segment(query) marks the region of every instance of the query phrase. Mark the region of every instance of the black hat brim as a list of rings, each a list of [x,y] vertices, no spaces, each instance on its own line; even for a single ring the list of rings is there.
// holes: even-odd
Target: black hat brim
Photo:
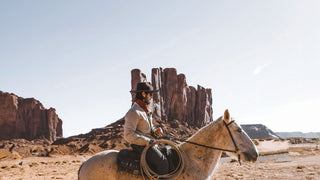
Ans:
[[[132,93],[145,92],[149,92],[152,93],[160,91],[158,90],[151,90],[153,91],[147,90],[139,90],[137,91],[129,91]]]

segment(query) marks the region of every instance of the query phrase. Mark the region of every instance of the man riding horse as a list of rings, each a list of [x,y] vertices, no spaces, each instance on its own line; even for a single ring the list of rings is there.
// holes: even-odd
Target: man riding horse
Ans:
[[[147,152],[146,157],[151,166],[160,174],[167,174],[169,170],[169,164],[167,159],[165,155],[159,150],[155,139],[151,138],[151,136],[162,136],[162,128],[155,128],[153,125],[151,113],[149,111],[148,107],[151,101],[153,92],[157,92],[159,90],[155,90],[149,82],[141,82],[137,84],[136,90],[131,92],[136,94],[135,98],[131,107],[125,116],[124,135],[125,140],[129,142],[134,151],[141,153],[147,145],[151,145]]]

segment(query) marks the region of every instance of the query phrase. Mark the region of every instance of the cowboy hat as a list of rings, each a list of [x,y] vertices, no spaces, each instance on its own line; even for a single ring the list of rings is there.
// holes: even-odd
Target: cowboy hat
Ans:
[[[132,93],[143,92],[147,92],[154,93],[152,92],[157,92],[160,90],[154,90],[153,85],[152,87],[151,83],[147,82],[139,82],[138,84],[137,82],[136,90],[129,91]]]

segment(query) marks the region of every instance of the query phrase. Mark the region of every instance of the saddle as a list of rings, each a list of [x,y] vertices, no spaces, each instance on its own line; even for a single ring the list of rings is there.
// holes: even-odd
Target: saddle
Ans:
[[[129,149],[122,149],[118,154],[117,161],[118,167],[118,171],[124,172],[135,175],[141,175],[140,162],[141,154],[144,148],[144,146],[140,146],[134,145],[132,144],[131,146],[133,150]],[[160,146],[160,151],[167,157],[169,164],[169,172],[171,172],[178,166],[179,158],[177,152],[169,145],[165,145],[161,147]]]

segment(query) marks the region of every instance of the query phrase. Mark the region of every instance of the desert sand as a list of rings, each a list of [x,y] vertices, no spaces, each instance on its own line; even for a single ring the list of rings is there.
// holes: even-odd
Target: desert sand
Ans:
[[[286,141],[265,141],[258,144],[258,149],[262,154],[255,163],[247,163],[243,162],[241,166],[233,157],[228,157],[222,158],[211,179],[214,180],[232,180],[236,179],[263,180],[286,180],[290,179],[305,180],[316,180],[320,179],[320,148],[319,144],[307,144],[309,143],[295,145],[290,144]],[[51,179],[58,179],[77,180],[77,172],[83,160],[88,159],[91,155],[56,155],[51,157],[32,157],[2,160],[0,162],[0,180]]]

